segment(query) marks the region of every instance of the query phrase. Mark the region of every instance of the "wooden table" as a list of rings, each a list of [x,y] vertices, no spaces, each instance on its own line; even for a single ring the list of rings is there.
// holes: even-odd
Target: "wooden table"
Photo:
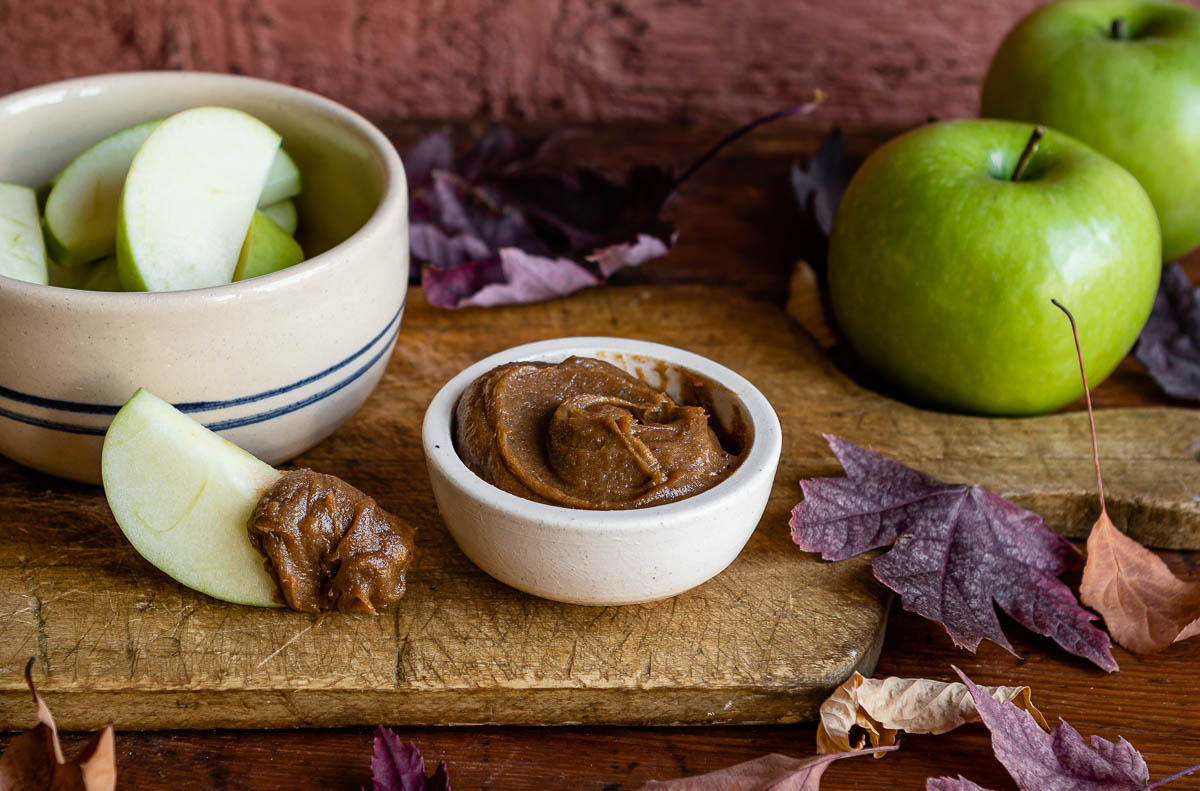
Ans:
[[[955,648],[942,628],[896,607],[876,674],[950,679],[952,663],[983,684],[1029,684],[1047,719],[1064,718],[1086,735],[1124,736],[1143,752],[1155,779],[1200,761],[1200,739],[1191,722],[1200,711],[1200,640],[1192,639],[1153,656],[1136,657],[1116,648],[1121,673],[1109,675],[1066,655],[1052,643],[1008,623],[1019,659],[986,642],[975,655]],[[814,754],[814,725],[680,728],[400,728],[401,738],[415,740],[429,763],[447,759],[454,788],[517,791],[563,788],[611,791],[636,788],[649,779],[667,779],[705,772],[774,751],[798,757]],[[620,277],[627,282],[718,284],[779,305],[786,300],[789,274],[796,259],[817,254],[793,203],[785,175],[790,162],[807,157],[820,143],[823,129],[777,125],[734,147],[685,186],[672,208],[682,236],[671,256]],[[120,788],[357,789],[370,783],[371,728],[333,730],[122,732],[117,737]],[[855,759],[835,763],[826,774],[825,789],[923,789],[926,777],[961,773],[994,790],[1014,788],[1001,766],[991,756],[987,733],[972,725],[941,737],[904,737],[900,751],[881,760]],[[611,168],[634,162],[672,162],[683,165],[724,131],[710,126],[599,128],[572,144],[584,160]],[[1129,360],[1095,392],[1097,406],[1186,405],[1164,398],[1137,363]],[[1200,553],[1161,552],[1175,574],[1200,580]],[[851,152],[865,152],[889,135],[892,130],[858,129],[847,135]],[[401,149],[429,126],[397,125],[387,127]],[[1200,775],[1174,783],[1172,789],[1200,789]],[[64,736],[68,754],[83,743],[86,733]],[[1200,278],[1200,255],[1186,262],[1193,280]]]

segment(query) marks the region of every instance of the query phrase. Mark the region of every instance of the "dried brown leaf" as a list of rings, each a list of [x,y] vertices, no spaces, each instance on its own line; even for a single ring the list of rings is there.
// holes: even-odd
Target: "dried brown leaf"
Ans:
[[[864,748],[868,742],[873,747],[894,745],[898,732],[940,734],[980,719],[970,692],[964,684],[921,679],[896,678],[868,679],[856,672],[821,705],[817,737],[818,752],[823,754],[838,753]],[[1028,686],[983,687],[993,699],[1002,702],[1011,702],[1031,714],[1042,727],[1049,730],[1048,724],[1031,701],[1031,692]],[[856,745],[850,743],[851,729],[857,726],[866,732]]]
[[[1200,584],[1183,581],[1174,575],[1160,557],[1133,539],[1116,529],[1104,510],[1092,529],[1087,542],[1087,558],[1080,589],[1082,602],[1100,612],[1111,635],[1121,645],[1134,653],[1148,653],[1161,650],[1176,641],[1200,634]]]
[[[63,754],[55,723],[49,709],[37,693],[32,680],[33,658],[25,668],[25,677],[37,709],[38,723],[33,729],[14,738],[0,758],[0,791],[25,791],[29,789],[45,789],[49,791],[114,791],[116,784],[115,739],[111,725],[95,735],[77,758],[68,762]]]
[[[1081,602],[1101,613],[1111,637],[1133,653],[1148,653],[1160,650],[1174,642],[1200,634],[1200,584],[1186,582],[1175,577],[1159,557],[1136,541],[1117,530],[1107,514],[1094,416],[1075,320],[1070,311],[1056,300],[1051,300],[1069,319],[1077,353],[1077,358],[1085,393],[1100,508],[1100,516],[1090,532],[1087,544],[1087,557],[1080,588]]]
[[[815,271],[806,261],[801,260],[796,263],[790,282],[786,310],[789,316],[811,335],[821,348],[827,351],[833,347],[836,341],[835,335],[827,319],[822,301],[818,277]]]

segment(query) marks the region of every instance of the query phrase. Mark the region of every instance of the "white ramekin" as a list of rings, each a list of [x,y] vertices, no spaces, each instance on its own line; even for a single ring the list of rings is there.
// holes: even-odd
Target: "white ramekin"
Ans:
[[[514,347],[485,358],[456,375],[433,398],[424,416],[422,438],[435,499],[448,529],[464,553],[482,569],[500,581],[531,594],[563,602],[592,605],[623,605],[656,600],[679,594],[710,579],[729,565],[749,540],[766,506],[781,452],[783,430],[768,400],[741,375],[702,356],[662,344],[611,337],[576,337],[537,342]],[[640,375],[650,385],[672,393],[682,368],[715,382],[714,413],[728,427],[736,411],[742,421],[749,444],[743,462],[727,479],[710,489],[683,500],[647,508],[613,511],[592,511],[538,503],[510,494],[482,480],[462,462],[453,445],[453,411],[462,392],[480,375],[500,364],[517,361],[561,361],[573,355],[598,358]]]

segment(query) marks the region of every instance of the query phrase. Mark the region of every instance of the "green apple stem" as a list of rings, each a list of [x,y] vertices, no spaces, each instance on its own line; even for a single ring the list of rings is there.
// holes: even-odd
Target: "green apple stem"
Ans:
[[[1129,38],[1128,26],[1126,20],[1122,17],[1117,17],[1112,20],[1110,31],[1111,38],[1118,41],[1127,41]]]
[[[1084,368],[1084,364],[1075,320],[1070,311],[1055,299],[1050,301],[1066,315],[1070,323],[1076,349],[1079,367],[1084,387],[1091,435],[1093,457],[1096,473],[1101,510],[1102,514],[1106,513],[1106,507],[1100,466],[1097,439],[1092,402]]]
[[[1039,145],[1040,141],[1045,134],[1046,128],[1040,125],[1034,128],[1020,156],[1012,174],[1011,181],[1016,182],[1020,180]]]

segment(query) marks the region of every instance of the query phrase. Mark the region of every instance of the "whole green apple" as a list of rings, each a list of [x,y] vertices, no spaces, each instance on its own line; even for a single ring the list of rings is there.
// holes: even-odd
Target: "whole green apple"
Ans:
[[[922,127],[896,138],[874,152],[853,177],[836,212],[830,240],[829,281],[833,309],[843,334],[862,360],[900,390],[921,403],[957,411],[1002,415],[1043,414],[1066,404],[1083,394],[1070,327],[1050,300],[1055,297],[1076,315],[1087,371],[1094,384],[1104,380],[1131,348],[1151,310],[1161,269],[1159,228],[1152,203],[1136,180],[1119,165],[1071,137],[1049,129],[1012,180],[1035,127],[1006,121],[960,120]]]
[[[1200,10],[1159,0],[1062,0],[1035,10],[1010,32],[993,59],[983,87],[981,111],[984,116],[1041,123],[1071,135],[1096,148],[1129,170],[1142,184],[1156,207],[1162,229],[1164,258],[1173,259],[1200,245]]]

